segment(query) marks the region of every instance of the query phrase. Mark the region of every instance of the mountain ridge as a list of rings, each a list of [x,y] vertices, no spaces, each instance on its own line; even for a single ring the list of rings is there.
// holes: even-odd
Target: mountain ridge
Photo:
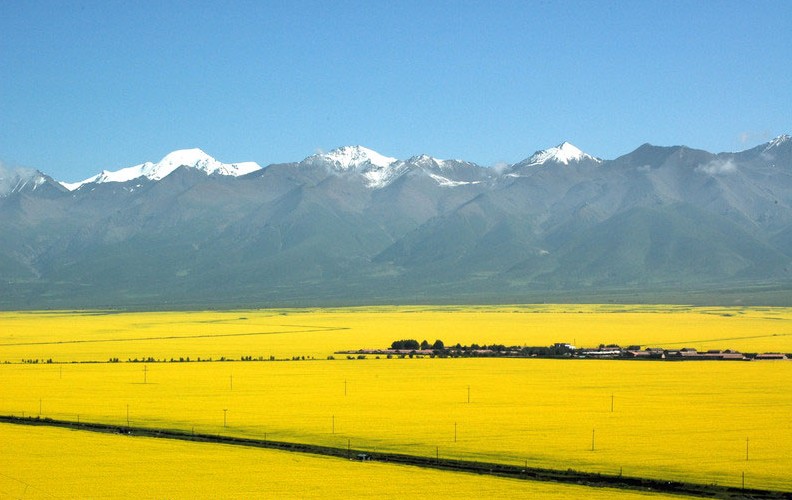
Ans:
[[[325,153],[318,153],[305,158],[297,165],[322,166],[340,173],[358,173],[367,178],[369,187],[380,188],[406,172],[412,166],[427,169],[443,169],[450,164],[478,165],[474,163],[461,160],[442,160],[426,154],[417,155],[404,160],[388,157],[366,147],[358,145],[340,147]],[[142,178],[157,181],[165,177],[180,166],[195,168],[209,174],[236,176],[246,175],[262,169],[257,162],[247,162],[226,164],[218,161],[198,148],[177,150],[167,154],[158,162],[145,162],[141,164],[116,170],[105,170],[81,181],[73,182],[58,181],[61,185],[71,192],[85,185],[113,182],[122,183]],[[534,164],[549,162],[559,162],[566,163],[583,159],[599,160],[583,152],[568,142],[564,142],[557,147],[537,152],[528,160],[534,159]],[[457,185],[455,181],[440,176],[438,183],[448,186]]]
[[[364,146],[342,146],[326,153],[318,153],[305,158],[296,165],[318,165],[327,167],[338,172],[355,172],[368,177],[370,187],[384,187],[391,180],[404,173],[404,165],[443,169],[447,163],[463,164],[486,168],[473,162],[462,160],[442,160],[427,154],[414,155],[405,160],[389,157]],[[266,168],[255,162],[239,162],[227,164],[218,161],[198,148],[172,151],[157,162],[145,162],[141,164],[116,170],[104,170],[84,180],[75,182],[56,181],[71,192],[87,184],[113,182],[123,183],[143,177],[149,180],[160,180],[180,166],[192,167],[210,174],[233,176],[243,176]],[[556,146],[537,151],[530,156],[500,170],[513,174],[521,168],[541,166],[548,164],[567,165],[571,163],[590,162],[600,164],[619,160],[604,160],[584,152],[569,142],[565,141]],[[792,135],[782,134],[767,142],[748,150],[736,153],[718,153],[718,155],[738,155],[761,149],[765,153],[785,145],[792,148]],[[645,149],[663,150],[668,151],[681,149],[694,150],[686,146],[657,146],[646,143],[627,155],[633,155]],[[391,168],[403,170],[395,173],[384,172]]]
[[[392,303],[568,301],[642,300],[784,303],[792,302],[792,142],[786,135],[738,153],[713,153],[681,146],[643,146],[612,160],[602,160],[562,145],[544,155],[542,164],[519,163],[497,170],[461,160],[442,160],[421,154],[401,161],[364,148],[314,155],[298,162],[269,165],[236,176],[175,160],[165,162],[167,168],[121,182],[93,182],[71,192],[41,172],[27,171],[0,195],[0,308],[93,307],[194,307]]]
[[[159,162],[149,162],[113,171],[103,170],[99,173],[82,181],[72,183],[62,182],[59,183],[71,192],[85,185],[106,183],[110,182],[122,183],[142,178],[157,181],[166,177],[179,167],[184,166],[196,169],[210,175],[214,174],[232,176],[241,176],[262,169],[256,162],[247,162],[228,164],[221,163],[198,148],[176,150],[166,155]]]

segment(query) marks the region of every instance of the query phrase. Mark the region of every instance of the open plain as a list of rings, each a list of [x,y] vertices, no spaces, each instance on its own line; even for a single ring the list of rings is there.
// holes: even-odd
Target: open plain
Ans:
[[[0,414],[180,430],[424,456],[433,456],[711,484],[791,491],[792,447],[792,361],[662,363],[649,361],[518,359],[349,358],[334,351],[361,348],[382,348],[401,338],[468,344],[547,345],[557,342],[734,349],[749,352],[792,352],[792,310],[779,308],[697,308],[678,306],[575,306],[541,305],[488,307],[390,307],[326,310],[283,310],[152,313],[80,312],[0,313],[0,351]],[[29,431],[9,442],[19,449],[39,449],[43,429]],[[28,468],[55,467],[72,452],[60,451],[48,463],[39,455]],[[193,444],[178,443],[172,453],[197,453]],[[130,437],[105,437],[125,448]],[[290,461],[263,451],[261,460]],[[310,457],[321,467],[334,461]]]

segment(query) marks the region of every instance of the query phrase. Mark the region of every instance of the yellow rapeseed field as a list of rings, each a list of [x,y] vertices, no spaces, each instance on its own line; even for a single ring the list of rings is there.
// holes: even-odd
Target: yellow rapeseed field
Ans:
[[[40,427],[23,428],[24,433],[15,425],[0,425],[0,436],[4,451],[0,456],[0,498],[48,499],[57,498],[129,499],[162,498],[319,498],[323,499],[384,498],[414,499],[429,498],[511,499],[516,498],[538,498],[557,500],[575,498],[628,500],[678,498],[664,495],[648,495],[634,492],[505,479],[369,462],[355,462],[295,453],[207,444],[99,434]]]
[[[408,338],[433,341],[439,337],[448,344],[492,343],[538,345],[567,342],[585,346],[613,343],[628,345],[710,348],[731,348],[750,352],[765,351],[792,351],[792,308],[707,308],[680,306],[563,305],[529,305],[525,306],[439,307],[375,307],[313,310],[309,309],[207,312],[116,313],[110,312],[0,312],[0,361],[16,362],[31,358],[59,361],[105,361],[113,356],[121,360],[150,357],[165,359],[184,357],[197,358],[282,357],[303,356],[325,357],[337,350],[388,347],[393,340]]]
[[[0,413],[181,429],[364,449],[501,462],[740,486],[744,473],[746,486],[792,491],[792,392],[792,362],[638,362],[595,360],[494,359],[348,359],[342,354],[326,360],[335,350],[385,347],[398,338],[441,339],[448,344],[491,343],[545,345],[560,341],[588,345],[608,343],[740,349],[746,351],[792,351],[791,309],[695,308],[676,306],[542,306],[461,308],[382,308],[174,313],[0,313],[0,360],[12,363],[0,365]],[[306,356],[306,361],[166,363],[70,363],[118,359],[238,358],[242,356],[288,358]],[[53,364],[19,364],[20,359],[51,359]]]

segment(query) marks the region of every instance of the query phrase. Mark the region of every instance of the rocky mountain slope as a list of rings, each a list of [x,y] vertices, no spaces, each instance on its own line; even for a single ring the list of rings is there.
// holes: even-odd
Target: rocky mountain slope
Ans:
[[[460,160],[441,160],[423,154],[401,161],[360,146],[345,147],[296,162],[259,167],[256,163],[223,164],[199,150],[176,151],[157,162],[102,173],[78,183],[59,183],[38,171],[0,171],[0,308],[83,307],[179,307],[364,304],[369,303],[655,300],[679,302],[790,302],[792,282],[792,137],[783,136],[744,152],[715,154],[682,146],[660,147],[647,144],[612,161],[596,158],[565,142],[498,171]]]

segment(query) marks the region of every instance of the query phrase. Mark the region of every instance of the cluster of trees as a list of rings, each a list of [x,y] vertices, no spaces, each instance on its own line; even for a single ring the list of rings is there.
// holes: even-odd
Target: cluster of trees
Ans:
[[[128,359],[128,362],[137,363],[154,363],[159,362],[159,360],[154,358],[154,357],[149,356],[149,357],[140,358]],[[115,359],[117,363],[118,358],[115,358]]]
[[[569,356],[570,349],[562,345],[546,346],[507,346],[503,344],[476,344],[464,345],[458,344],[446,347],[442,340],[437,340],[431,345],[426,339],[422,342],[412,339],[403,339],[392,342],[390,349],[397,350],[432,350],[434,355],[442,357],[500,356],[527,357],[562,357]]]
[[[255,357],[251,355],[247,356],[243,356],[239,359],[242,361],[265,361],[265,357],[261,356]],[[270,361],[275,361],[275,357],[271,355],[268,359]],[[227,359],[223,357],[219,360],[222,361],[232,361],[231,359]],[[297,357],[293,357],[292,359],[297,359]],[[304,355],[302,359],[305,359]]]
[[[220,362],[235,361],[234,359],[223,356],[216,360],[212,358],[203,358],[199,357],[195,359],[188,357],[171,358],[168,360],[167,358],[159,359],[149,356],[150,357],[132,358],[128,358],[126,362],[133,363],[141,363],[190,362],[194,361],[199,362],[207,362],[218,361]],[[262,356],[255,357],[251,355],[239,357],[239,361],[276,361],[275,356],[270,356],[266,358]],[[293,356],[291,360],[298,360],[313,359],[312,356]],[[112,357],[108,359],[108,363],[118,363],[122,361],[117,357]],[[38,360],[23,360],[23,362],[38,363]],[[46,362],[50,363],[53,361],[49,360]]]
[[[431,345],[426,339],[420,343],[414,339],[403,339],[392,342],[391,349],[398,350],[430,350],[428,349],[437,350],[441,350],[445,349],[443,341],[438,339]]]

